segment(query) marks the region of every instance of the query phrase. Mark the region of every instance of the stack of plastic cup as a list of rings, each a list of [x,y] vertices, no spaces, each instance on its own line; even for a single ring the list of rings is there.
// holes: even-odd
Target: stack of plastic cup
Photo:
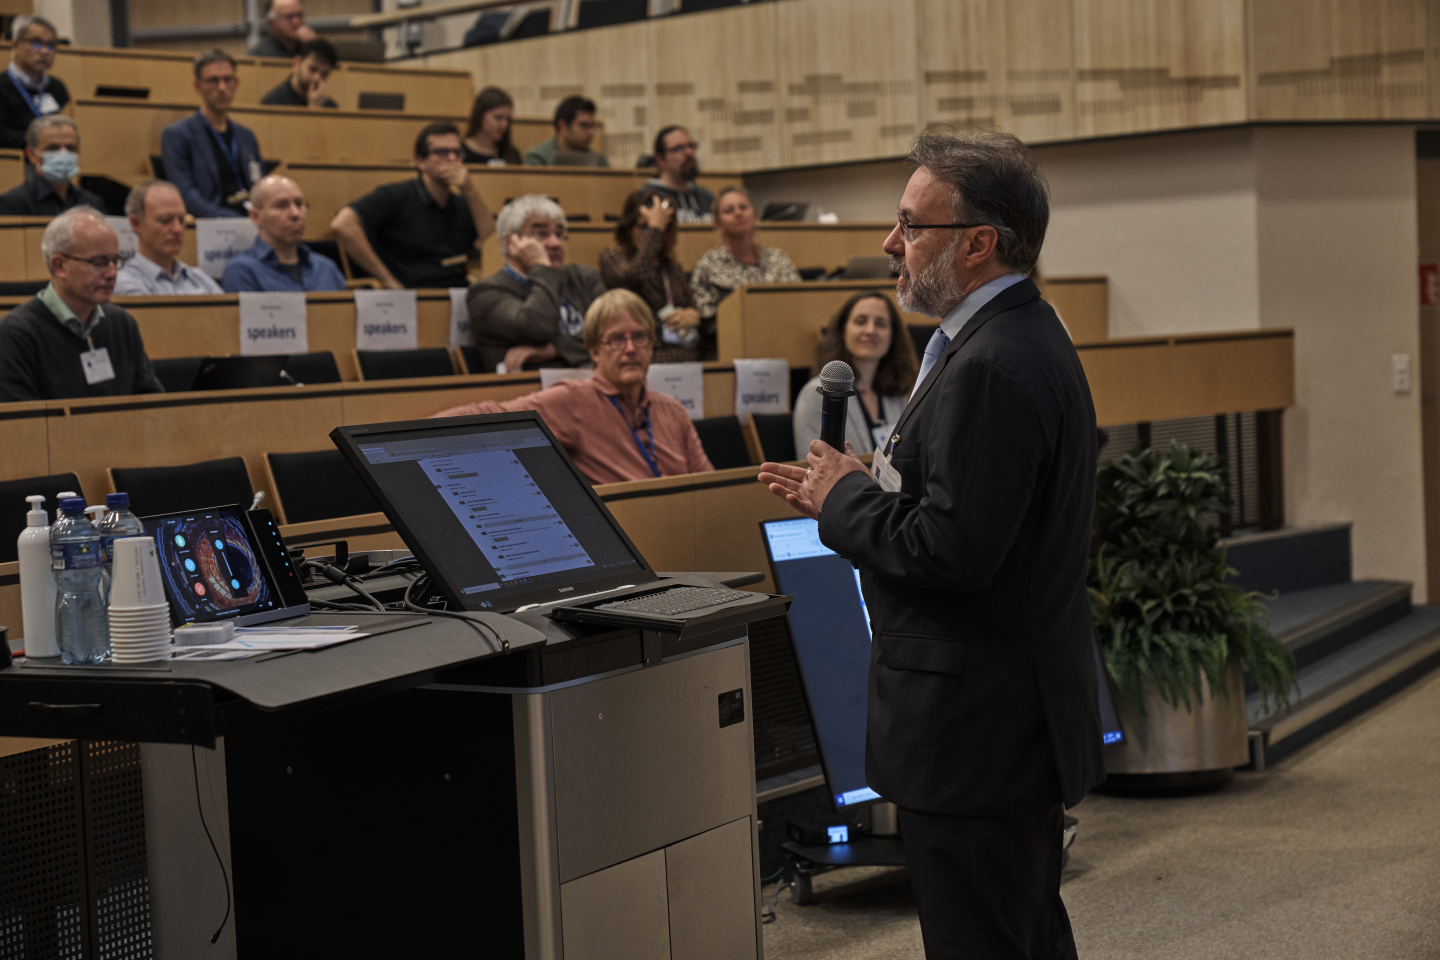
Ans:
[[[149,537],[127,537],[113,541],[111,566],[112,574],[109,610],[110,635],[113,663],[140,663],[168,659],[171,651],[170,614],[161,575],[156,541]]]

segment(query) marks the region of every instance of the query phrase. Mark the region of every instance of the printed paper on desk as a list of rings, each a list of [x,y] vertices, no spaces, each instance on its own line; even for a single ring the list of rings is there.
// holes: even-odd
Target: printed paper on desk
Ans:
[[[692,420],[704,419],[703,365],[699,362],[651,364],[647,372],[647,389],[666,394],[676,399],[686,410]]]
[[[217,280],[221,278],[228,263],[235,255],[248,249],[253,245],[258,235],[256,226],[250,219],[241,217],[222,218],[197,218],[195,222],[198,267]]]
[[[360,289],[355,291],[356,320],[356,350],[393,350],[416,349],[418,345],[417,328],[417,299],[415,290],[368,290]]]
[[[308,352],[308,338],[306,322],[306,302],[304,292],[242,292],[238,294],[240,319],[240,355],[296,354]]]
[[[589,379],[593,371],[589,368],[540,368],[539,371],[542,390],[547,389],[562,380],[573,379]]]
[[[775,414],[788,412],[790,391],[788,360],[782,359],[745,359],[734,361],[736,382],[735,416],[744,424],[751,413]]]
[[[116,233],[119,245],[118,252],[120,256],[127,258],[133,257],[138,251],[138,239],[126,216],[106,216],[105,220]]]
[[[467,288],[449,288],[450,306],[449,345],[452,350],[464,346],[471,345],[471,328],[466,299]],[[470,373],[492,372],[473,370]]]

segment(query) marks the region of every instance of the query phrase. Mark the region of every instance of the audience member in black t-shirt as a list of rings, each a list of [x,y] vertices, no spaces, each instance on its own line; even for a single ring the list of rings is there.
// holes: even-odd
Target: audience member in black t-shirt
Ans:
[[[327,95],[326,85],[329,76],[339,62],[334,46],[322,38],[316,38],[302,43],[296,56],[292,58],[292,71],[286,80],[265,94],[260,101],[265,105],[281,105],[337,109],[339,104]]]
[[[498,161],[508,164],[521,164],[521,156],[511,142],[511,129],[513,110],[513,101],[507,92],[497,87],[491,86],[483,89],[475,98],[468,126],[462,142],[464,164],[480,164]]]
[[[482,241],[494,231],[494,219],[461,161],[463,148],[459,131],[452,123],[432,123],[422,130],[415,144],[416,179],[381,186],[337,212],[330,226],[350,258],[389,289],[467,287],[466,261],[478,256]]]
[[[29,166],[23,183],[0,196],[0,215],[53,217],[68,209],[78,206],[89,206],[104,210],[104,204],[99,196],[73,183],[79,174],[79,140],[76,126],[71,118],[61,115],[49,115],[33,119],[26,135],[25,157]]]

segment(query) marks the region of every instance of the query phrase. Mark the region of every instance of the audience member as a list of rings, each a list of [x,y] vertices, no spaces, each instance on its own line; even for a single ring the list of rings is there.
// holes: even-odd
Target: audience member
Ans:
[[[560,443],[593,485],[713,470],[685,409],[674,397],[648,390],[646,380],[656,328],[654,316],[645,302],[628,290],[610,290],[589,306],[584,323],[584,342],[596,369],[590,378],[562,380],[546,390],[503,402],[485,401],[448,409],[433,416],[443,417],[537,409]]]
[[[229,260],[220,283],[225,292],[267,291],[342,291],[346,289],[345,277],[334,261],[312,250],[300,240],[306,230],[308,206],[298,185],[284,176],[272,175],[262,178],[253,191],[250,219],[256,224],[258,235],[254,245]]]
[[[721,245],[711,249],[701,256],[691,274],[690,281],[697,307],[704,318],[714,319],[720,302],[737,288],[748,284],[798,282],[801,278],[793,263],[785,252],[777,248],[760,246],[755,240],[757,220],[752,198],[743,187],[730,186],[722,189],[715,204],[716,219],[721,232]]]
[[[679,223],[711,223],[715,198],[709,189],[694,182],[699,170],[696,154],[698,146],[685,128],[677,125],[661,128],[654,141],[654,159],[660,176],[648,180],[645,186],[648,191],[665,197],[675,207]]]
[[[483,240],[494,231],[494,220],[462,161],[463,150],[459,131],[453,124],[438,121],[422,129],[414,148],[417,178],[384,185],[339,210],[330,226],[350,258],[389,289],[467,287],[466,262],[477,257]]]
[[[26,145],[27,130],[34,119],[59,112],[69,101],[68,91],[62,80],[47,74],[54,63],[57,33],[53,25],[43,17],[22,15],[15,18],[12,25],[11,62],[0,82],[0,148],[20,148]]]
[[[521,164],[521,156],[510,140],[513,115],[513,100],[507,92],[497,87],[491,86],[483,89],[475,98],[466,132],[462,141],[464,164]]]
[[[26,133],[25,157],[28,163],[24,181],[18,186],[0,195],[0,214],[24,216],[55,216],[67,209],[82,205],[103,209],[105,205],[99,196],[74,183],[80,172],[78,159],[79,145],[78,131],[72,119],[62,115],[48,115],[34,119]]]
[[[306,24],[303,6],[300,0],[267,0],[265,11],[266,22],[260,28],[257,42],[247,47],[247,54],[252,56],[290,59],[294,57],[302,44],[317,37],[315,31]]]
[[[673,254],[677,232],[673,206],[663,197],[638,189],[628,196],[614,234],[619,248],[606,248],[599,253],[600,273],[607,287],[628,289],[642,297],[661,321],[660,343],[656,344],[655,357],[659,362],[680,362],[713,358],[714,352],[714,322],[703,320],[698,311],[684,270]]]
[[[570,96],[558,103],[554,116],[555,136],[529,149],[524,156],[524,163],[530,165],[553,165],[558,164],[609,167],[608,158],[590,148],[597,128],[596,107],[593,101],[580,96]]]
[[[817,390],[821,368],[833,360],[843,360],[854,369],[856,395],[848,400],[845,439],[851,443],[856,454],[868,453],[884,445],[905,406],[917,376],[918,363],[910,337],[894,304],[884,293],[864,290],[850,297],[823,330],[813,370],[815,376],[802,387],[794,405],[793,422],[796,454],[801,456],[820,435],[822,402]]]
[[[283,82],[265,94],[260,101],[265,105],[282,105],[337,109],[339,104],[328,96],[326,85],[330,75],[339,62],[334,46],[329,41],[318,37],[301,44],[292,60],[292,72]]]
[[[502,362],[509,373],[528,366],[549,365],[581,366],[590,362],[583,336],[584,312],[606,289],[597,271],[583,264],[565,264],[567,230],[565,214],[558,204],[543,195],[533,194],[514,199],[503,207],[495,220],[505,258],[503,269],[471,286],[467,296],[472,334],[485,372]]]
[[[53,280],[35,297],[0,318],[0,402],[164,392],[147,355],[137,323],[129,313],[110,302],[120,260],[117,236],[97,209],[76,206],[53,218],[42,235],[41,250]]]
[[[134,187],[126,199],[125,212],[138,240],[138,251],[119,271],[114,292],[118,295],[202,295],[223,293],[219,284],[203,271],[185,264],[177,258],[184,239],[186,210],[178,189],[166,181],[148,180]]]
[[[228,117],[239,83],[234,59],[222,50],[211,50],[198,55],[194,62],[194,87],[203,101],[196,113],[165,128],[161,138],[165,177],[179,189],[189,212],[196,217],[237,217],[246,216],[250,190],[263,174],[259,144],[253,132]]]

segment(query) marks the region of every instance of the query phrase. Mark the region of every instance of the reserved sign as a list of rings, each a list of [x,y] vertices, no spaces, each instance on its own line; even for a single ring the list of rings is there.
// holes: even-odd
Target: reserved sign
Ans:
[[[790,406],[789,362],[783,359],[743,359],[734,361],[736,376],[735,414],[744,424],[751,413],[775,414],[789,412]]]
[[[674,398],[684,407],[692,420],[704,419],[703,366],[700,362],[651,364],[647,372],[647,388],[656,392],[666,394]]]
[[[415,290],[355,290],[356,324],[356,350],[389,350],[416,349],[418,344],[417,299]]]
[[[235,255],[248,249],[253,245],[258,235],[256,225],[247,218],[234,217],[230,218],[199,218],[195,220],[198,267],[217,280],[222,277],[226,266]]]
[[[238,294],[240,319],[240,355],[296,354],[308,352],[308,337],[306,323],[306,301],[304,292],[242,292]]]

